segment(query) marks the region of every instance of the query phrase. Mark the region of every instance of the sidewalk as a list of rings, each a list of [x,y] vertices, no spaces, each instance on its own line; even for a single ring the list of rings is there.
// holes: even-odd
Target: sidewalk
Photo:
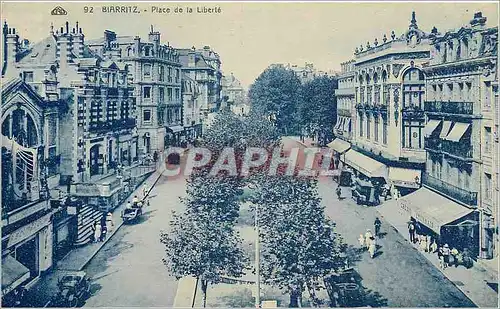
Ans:
[[[470,269],[460,266],[457,268],[453,267],[449,267],[444,270],[440,270],[439,263],[437,254],[429,254],[421,251],[422,255],[438,269],[442,272],[444,276],[452,282],[473,302],[479,307],[498,307],[498,294],[488,283],[492,285],[498,284],[498,276],[488,271],[478,263],[474,263],[474,266]],[[407,223],[408,219],[406,215],[399,211],[394,211],[393,207],[384,207],[387,203],[396,202],[391,200],[377,207],[377,210],[383,218],[388,222],[409,242],[409,235],[407,232]],[[418,245],[413,244],[415,249],[419,250]]]
[[[122,226],[123,221],[120,215],[127,203],[123,203],[113,211],[113,217],[115,225],[113,231],[107,236],[106,240],[102,242],[92,243],[76,248],[71,251],[63,258],[54,265],[52,270],[47,274],[41,277],[37,283],[29,290],[26,296],[26,302],[32,307],[46,307],[50,300],[57,291],[57,280],[65,271],[79,271],[83,269],[118,230]],[[154,172],[144,181],[147,185],[149,189],[148,194],[162,175],[164,168]],[[142,185],[139,185],[130,196],[138,195],[142,195]]]

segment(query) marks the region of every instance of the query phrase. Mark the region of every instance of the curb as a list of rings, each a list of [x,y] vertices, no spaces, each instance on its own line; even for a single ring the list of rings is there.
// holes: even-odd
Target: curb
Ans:
[[[118,231],[123,224],[123,220],[119,225],[117,225],[113,232],[107,238],[106,236],[106,240],[102,242],[100,246],[96,249],[78,269],[78,271],[80,271],[84,269],[91,261],[97,254],[102,248]],[[158,172],[158,173],[157,177],[148,191],[146,195],[147,197],[151,191],[161,177],[162,176],[163,172]],[[156,173],[156,171],[147,178],[142,181],[137,188],[140,188],[140,184],[141,185],[155,173]]]

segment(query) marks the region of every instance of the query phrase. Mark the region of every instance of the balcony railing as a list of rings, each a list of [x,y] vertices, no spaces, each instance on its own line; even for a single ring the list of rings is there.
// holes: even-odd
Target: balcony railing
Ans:
[[[474,107],[473,102],[467,102],[435,101],[425,101],[424,107],[424,111],[427,112],[442,113],[453,114],[474,115]]]
[[[354,88],[338,88],[340,89],[335,89],[335,95],[337,96],[341,96],[341,95],[345,96],[350,95],[354,96]]]
[[[340,116],[345,116],[350,117],[351,115],[351,114],[350,110],[346,109],[338,109],[337,111],[337,115]]]
[[[473,154],[473,149],[471,144],[460,142],[454,142],[445,140],[441,142],[443,143],[441,148],[443,152],[462,158],[466,158],[467,159],[472,158]]]
[[[134,128],[136,125],[136,120],[134,119],[129,118],[127,119],[116,120],[105,122],[95,122],[90,124],[89,129],[90,132],[103,132],[114,131],[122,129],[127,129]]]
[[[436,178],[426,173],[422,173],[422,183],[427,186],[433,188],[443,194],[453,199],[457,200],[470,206],[477,206],[477,192],[471,192],[466,190],[462,188],[457,187],[442,180]]]
[[[414,105],[410,105],[408,106],[403,106],[402,111],[402,115],[403,117],[416,118],[420,118],[424,117],[424,111],[420,106]]]
[[[425,138],[425,149],[431,151],[441,152],[456,157],[464,159],[469,159],[473,158],[473,148],[471,144],[466,142],[454,142],[437,138]]]

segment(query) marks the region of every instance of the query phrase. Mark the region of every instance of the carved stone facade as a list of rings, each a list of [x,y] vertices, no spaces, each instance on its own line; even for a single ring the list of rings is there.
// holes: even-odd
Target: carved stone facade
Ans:
[[[423,133],[424,121],[423,106],[425,91],[425,76],[422,70],[423,66],[429,61],[430,53],[430,35],[419,29],[413,12],[408,30],[398,38],[392,31],[391,40],[384,36],[381,43],[367,44],[355,51],[354,81],[355,93],[354,101],[356,110],[353,114],[352,124],[354,128],[353,143],[353,149],[381,162],[386,166],[387,172],[382,180],[397,187],[414,189],[419,186],[418,181],[403,182],[391,172],[392,168],[406,168],[409,174],[419,177],[424,167],[425,157]]]
[[[485,28],[486,18],[480,13],[476,13],[470,24],[455,31],[443,34],[435,33],[432,44],[430,65],[425,70],[427,96],[424,109],[427,117],[427,125],[426,148],[428,152],[426,166],[428,178],[439,180],[430,184],[434,189],[469,208],[479,210],[480,237],[479,256],[485,258],[492,258],[499,250],[493,246],[497,241],[498,220],[495,215],[498,204],[498,150],[495,138],[498,134],[498,113],[495,98],[498,98],[497,52],[498,40],[498,28]]]

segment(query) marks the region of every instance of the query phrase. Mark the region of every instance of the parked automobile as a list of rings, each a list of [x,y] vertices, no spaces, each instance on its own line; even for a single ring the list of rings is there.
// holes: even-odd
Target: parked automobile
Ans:
[[[138,207],[132,207],[130,208],[125,208],[122,212],[121,216],[125,224],[136,220],[142,215],[142,208]]]
[[[52,306],[59,307],[77,307],[85,299],[90,295],[91,280],[84,271],[67,272],[59,279],[57,285],[59,290],[55,298],[52,302]]]

